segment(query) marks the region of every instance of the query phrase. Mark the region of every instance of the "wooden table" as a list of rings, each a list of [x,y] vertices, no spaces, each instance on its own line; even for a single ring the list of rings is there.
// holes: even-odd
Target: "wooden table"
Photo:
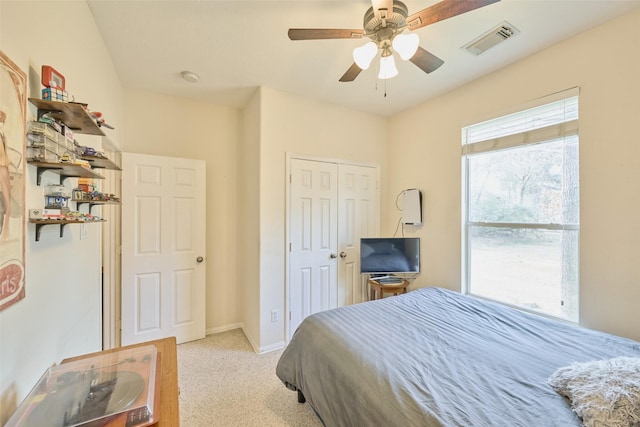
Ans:
[[[369,279],[368,281],[370,289],[370,300],[383,299],[383,293],[393,293],[393,295],[403,294],[407,292],[407,286],[409,285],[409,281],[405,279],[398,283],[381,283],[374,279]]]
[[[66,363],[91,357],[110,353],[121,350],[128,349],[150,345],[155,345],[160,356],[160,415],[158,423],[153,424],[158,427],[179,427],[178,377],[176,339],[174,337],[165,338],[117,348],[66,359],[61,362]],[[124,420],[117,419],[109,423],[104,427],[116,427],[125,426]]]

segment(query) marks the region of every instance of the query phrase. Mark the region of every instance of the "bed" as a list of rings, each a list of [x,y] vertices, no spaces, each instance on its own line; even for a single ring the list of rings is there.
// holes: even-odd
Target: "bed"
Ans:
[[[562,323],[440,288],[423,288],[402,295],[321,312],[308,317],[300,325],[277,363],[276,374],[287,388],[298,392],[299,402],[308,402],[326,426],[578,426],[584,421],[572,409],[571,401],[549,385],[549,378],[560,369],[570,366],[621,357],[631,360],[640,359],[640,343],[635,341]]]

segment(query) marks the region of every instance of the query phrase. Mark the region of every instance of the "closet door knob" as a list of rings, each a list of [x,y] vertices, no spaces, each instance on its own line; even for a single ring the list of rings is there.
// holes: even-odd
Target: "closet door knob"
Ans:
[[[338,257],[337,256],[335,253],[331,253],[330,255],[330,259],[334,259]]]
[[[199,263],[202,263],[204,259],[202,256],[198,256],[196,260],[198,264]]]
[[[340,251],[340,257],[343,259],[345,259],[347,255],[343,250],[341,253]]]

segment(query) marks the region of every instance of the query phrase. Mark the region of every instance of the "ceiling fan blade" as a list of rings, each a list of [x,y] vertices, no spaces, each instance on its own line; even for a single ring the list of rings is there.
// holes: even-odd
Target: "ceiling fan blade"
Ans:
[[[501,0],[442,0],[442,1],[420,11],[408,16],[406,20],[409,30],[414,30],[473,10],[480,8]]]
[[[418,46],[418,49],[414,56],[410,58],[410,61],[421,69],[426,73],[432,72],[439,68],[444,62],[444,61],[426,50]]]
[[[325,39],[339,39],[358,38],[362,38],[364,31],[356,29],[289,29],[288,35],[291,40],[302,40]]]
[[[393,0],[372,0],[372,7],[374,12],[374,16],[379,19],[384,18],[390,18],[393,14]]]
[[[339,80],[341,82],[349,82],[354,81],[357,76],[359,75],[362,70],[357,64],[353,63],[351,66],[343,75]]]

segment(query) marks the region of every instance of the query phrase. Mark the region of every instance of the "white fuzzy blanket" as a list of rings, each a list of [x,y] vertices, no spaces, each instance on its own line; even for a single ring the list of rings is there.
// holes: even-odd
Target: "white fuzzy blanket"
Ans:
[[[617,358],[581,363],[575,363],[567,367],[560,368],[548,378],[548,382],[557,392],[569,398],[573,409],[583,419],[583,425],[587,427],[621,427],[640,426],[640,358],[619,357]]]

